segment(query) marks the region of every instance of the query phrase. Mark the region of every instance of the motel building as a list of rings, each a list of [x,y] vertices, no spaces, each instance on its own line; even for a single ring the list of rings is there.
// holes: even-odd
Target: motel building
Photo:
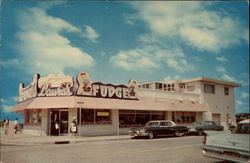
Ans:
[[[149,120],[172,120],[178,124],[190,126],[196,121],[205,120],[212,120],[219,124],[223,125],[226,130],[228,128],[229,118],[235,125],[235,114],[234,87],[240,87],[240,84],[236,83],[201,77],[192,79],[178,81],[164,82],[153,81],[139,84],[136,80],[131,80],[126,84],[107,84],[93,81],[88,73],[82,72],[77,75],[75,81],[72,77],[61,74],[51,74],[41,78],[39,74],[35,74],[32,82],[26,86],[22,83],[19,86],[18,104],[11,110],[22,114],[24,118],[24,124],[23,133],[27,134],[44,136],[63,135],[70,135],[70,128],[72,120],[76,118],[77,128],[77,135],[85,136],[104,135],[112,135],[127,134],[130,127],[144,126]]]

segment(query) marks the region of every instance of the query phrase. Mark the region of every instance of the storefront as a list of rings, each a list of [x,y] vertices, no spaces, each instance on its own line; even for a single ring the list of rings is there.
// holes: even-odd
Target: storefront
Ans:
[[[88,73],[83,72],[78,74],[75,82],[72,77],[61,74],[51,74],[41,79],[37,73],[30,85],[26,86],[20,83],[19,90],[19,102],[13,109],[13,111],[22,113],[24,117],[24,132],[36,135],[48,135],[52,136],[61,135],[68,135],[70,131],[72,120],[76,119],[78,135],[103,135],[126,134],[130,127],[141,126],[145,125],[150,120],[159,120],[168,119],[183,124],[189,124],[202,119],[202,113],[208,111],[207,107],[198,103],[180,102],[178,99],[174,101],[158,100],[154,98],[144,98],[141,94],[136,80],[130,80],[128,84],[115,85],[113,84],[104,84],[100,82],[93,82]]]

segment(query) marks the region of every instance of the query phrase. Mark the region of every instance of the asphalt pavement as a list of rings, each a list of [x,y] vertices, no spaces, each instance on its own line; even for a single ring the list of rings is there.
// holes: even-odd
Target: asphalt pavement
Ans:
[[[159,163],[209,163],[219,162],[221,161],[203,156],[200,146],[201,146],[202,136],[185,136],[183,137],[175,137],[159,138],[151,140],[152,139],[131,139],[112,141],[93,141],[85,143],[67,144],[47,144],[35,146],[7,146],[5,145],[1,147],[1,161],[4,163],[16,163],[14,162],[23,163],[65,163],[71,162],[90,163]]]

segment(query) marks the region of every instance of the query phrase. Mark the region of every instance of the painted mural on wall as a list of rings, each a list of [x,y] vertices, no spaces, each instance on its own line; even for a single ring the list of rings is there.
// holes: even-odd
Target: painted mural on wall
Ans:
[[[77,91],[76,94],[79,95],[86,95],[91,96],[92,94],[92,80],[89,74],[85,72],[82,72],[78,74],[76,78],[78,85],[78,87],[76,91]]]
[[[26,86],[22,83],[19,84],[19,93],[18,102],[20,102],[30,99],[34,97],[37,97],[37,94],[38,90],[37,92],[38,87],[37,89],[38,80],[40,75],[39,74],[35,74],[33,78],[33,81],[27,86]]]
[[[44,77],[40,78],[40,74],[35,74],[33,80],[29,85],[25,87],[23,83],[20,83],[19,88],[19,95],[18,102],[24,101],[34,97],[43,97],[66,96],[70,96],[74,95],[79,96],[89,96],[105,98],[133,99],[138,99],[138,86],[136,80],[130,80],[128,84],[114,85],[116,84],[104,84],[100,82],[93,82],[90,76],[87,72],[80,72],[76,78],[76,82],[74,82],[73,78],[69,76],[62,74],[50,74]]]
[[[128,84],[119,85],[109,84],[104,84],[100,82],[93,82],[91,78],[88,73],[84,72],[78,74],[76,79],[78,84],[77,95],[100,97],[107,98],[112,98],[131,99],[137,99],[138,97],[138,93],[137,95],[138,90],[138,86],[136,80],[130,80]]]
[[[73,95],[73,78],[69,76],[67,76],[63,74],[49,74],[48,76],[41,78],[38,81],[38,96],[42,97],[43,96],[69,96]]]

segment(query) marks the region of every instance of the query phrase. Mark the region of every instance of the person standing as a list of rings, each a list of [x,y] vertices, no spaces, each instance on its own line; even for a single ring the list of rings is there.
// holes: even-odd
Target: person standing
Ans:
[[[9,120],[7,116],[4,121],[4,131],[5,135],[7,135],[9,126]]]
[[[17,133],[18,129],[18,118],[16,118],[16,120],[14,122],[14,127],[15,135]]]
[[[76,135],[77,133],[77,126],[76,117],[73,117],[72,120],[70,130],[73,135]]]

